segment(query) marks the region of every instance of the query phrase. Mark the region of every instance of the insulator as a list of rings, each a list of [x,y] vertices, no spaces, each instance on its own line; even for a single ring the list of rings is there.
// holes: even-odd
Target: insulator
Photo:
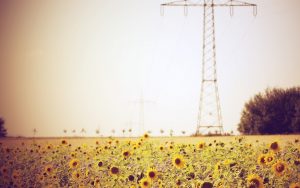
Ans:
[[[160,15],[163,16],[164,16],[164,6],[161,5],[160,8]]]
[[[188,8],[186,4],[184,7],[184,16],[187,16],[188,14]]]
[[[232,17],[234,14],[234,7],[232,6],[230,6],[230,16]]]
[[[253,6],[253,16],[256,17],[257,15],[257,6],[255,6],[257,5]]]

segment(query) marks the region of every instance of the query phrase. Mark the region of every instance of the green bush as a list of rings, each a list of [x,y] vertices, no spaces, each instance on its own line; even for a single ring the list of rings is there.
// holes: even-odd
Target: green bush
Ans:
[[[4,119],[2,118],[0,118],[0,137],[6,137],[7,133],[6,129],[4,127]]]
[[[293,87],[295,88],[283,89],[266,89],[265,93],[260,93],[256,95],[247,102],[244,107],[238,127],[239,131],[244,134],[285,134],[300,133],[300,87]]]

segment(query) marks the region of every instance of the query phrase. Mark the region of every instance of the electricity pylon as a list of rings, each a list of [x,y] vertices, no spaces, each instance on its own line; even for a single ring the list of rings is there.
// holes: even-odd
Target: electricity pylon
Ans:
[[[145,133],[145,129],[144,124],[145,124],[144,115],[144,108],[146,103],[154,103],[154,101],[146,100],[144,98],[143,91],[141,91],[140,99],[136,101],[131,101],[134,103],[139,104],[139,120],[138,124],[139,128],[139,135],[141,135]]]
[[[196,135],[200,135],[200,129],[207,129],[209,130],[214,129],[213,133],[222,134],[223,132],[223,125],[221,111],[220,101],[218,89],[217,79],[216,62],[216,49],[215,26],[215,7],[229,7],[231,17],[233,14],[233,7],[253,7],[253,11],[254,17],[257,13],[257,5],[245,2],[233,0],[199,0],[195,1],[189,0],[181,0],[177,1],[161,4],[161,12],[165,6],[179,6],[184,7],[184,14],[187,15],[188,7],[203,7],[203,35],[202,58],[202,77],[200,99],[197,124]]]

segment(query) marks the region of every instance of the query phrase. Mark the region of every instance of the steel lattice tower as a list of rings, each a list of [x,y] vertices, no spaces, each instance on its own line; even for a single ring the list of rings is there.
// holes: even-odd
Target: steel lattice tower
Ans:
[[[227,1],[217,0],[200,0],[196,1],[188,0],[180,0],[177,1],[161,4],[162,10],[161,8],[161,12],[165,6],[180,6],[184,7],[184,14],[187,15],[188,7],[197,7],[195,6],[203,7],[203,35],[202,58],[202,77],[200,99],[197,124],[196,135],[200,135],[200,129],[207,129],[209,130],[214,129],[214,133],[223,134],[223,127],[219,94],[218,89],[217,79],[216,60],[216,49],[215,26],[215,14],[214,12],[216,7],[229,7],[231,17],[233,14],[233,7],[253,7],[253,14],[256,15],[257,11],[257,5],[245,2],[238,1],[232,0]]]

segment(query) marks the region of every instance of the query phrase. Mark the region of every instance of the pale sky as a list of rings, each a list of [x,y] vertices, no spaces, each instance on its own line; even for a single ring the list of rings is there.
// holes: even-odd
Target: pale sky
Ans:
[[[132,102],[138,100],[142,90],[145,100],[151,101],[145,104],[145,130],[151,130],[153,135],[159,135],[159,129],[169,130],[173,129],[176,136],[183,130],[190,134],[196,131],[197,116],[200,96],[202,44],[202,11],[201,7],[189,9],[188,16],[184,16],[182,8],[165,8],[164,17],[160,15],[160,4],[169,1],[155,0],[87,0],[26,0],[1,0],[0,5],[0,114],[5,120],[9,135],[16,136],[32,136],[34,127],[38,130],[37,136],[62,136],[64,128],[70,132],[74,129],[78,132],[85,127],[88,136],[94,136],[96,128],[100,128],[101,134],[110,135],[112,129],[116,129],[116,135],[122,135],[121,130],[133,128],[132,136],[138,133],[139,105]],[[300,0],[247,0],[258,5],[258,15],[253,17],[252,8],[238,8],[234,10],[234,16],[230,17],[228,8],[220,8],[216,10],[216,29],[217,67],[219,90],[224,127],[225,131],[236,130],[244,104],[253,96],[269,87],[291,87],[300,85],[300,24]]]

